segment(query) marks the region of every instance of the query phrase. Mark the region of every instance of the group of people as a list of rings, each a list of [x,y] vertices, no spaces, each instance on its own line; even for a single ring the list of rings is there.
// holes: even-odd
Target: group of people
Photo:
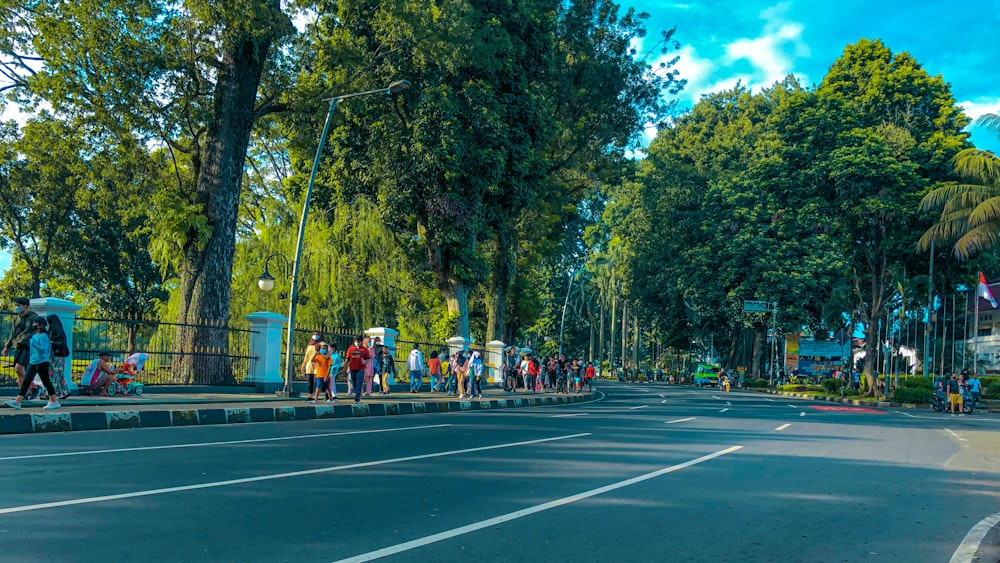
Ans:
[[[519,387],[527,391],[540,391],[544,389],[565,393],[580,393],[585,385],[591,390],[596,371],[593,365],[581,359],[568,360],[564,354],[558,354],[540,359],[529,353],[521,355],[516,347],[509,347],[503,356],[504,389],[509,392],[516,392]]]
[[[336,343],[324,341],[319,333],[315,333],[307,344],[300,370],[306,375],[309,387],[308,401],[314,403],[318,400],[319,394],[323,393],[327,403],[334,403],[337,398],[335,379],[342,370],[346,370],[348,395],[354,395],[356,404],[360,402],[362,396],[370,396],[377,381],[378,392],[383,395],[390,395],[389,379],[395,375],[395,365],[391,348],[384,345],[379,337],[372,339],[361,336],[355,337],[343,356],[338,351]]]
[[[968,369],[963,369],[960,374],[951,374],[943,378],[937,378],[935,382],[935,393],[947,397],[949,403],[952,416],[963,414],[963,406],[967,396],[973,406],[977,405],[981,397],[982,386],[978,374],[970,374]]]
[[[21,409],[23,402],[28,395],[37,374],[48,395],[48,403],[42,408],[47,410],[60,408],[60,399],[68,395],[63,377],[64,367],[64,358],[69,355],[65,333],[57,317],[51,316],[47,319],[34,313],[27,298],[15,298],[15,307],[16,321],[0,355],[6,356],[11,352],[14,358],[14,367],[18,385],[18,394],[15,399],[6,401],[6,406],[15,409]],[[51,328],[49,319],[54,319]]]

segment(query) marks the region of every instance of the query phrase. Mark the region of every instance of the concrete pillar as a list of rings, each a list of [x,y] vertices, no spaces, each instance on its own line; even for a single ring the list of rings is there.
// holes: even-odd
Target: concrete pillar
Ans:
[[[373,340],[377,337],[381,339],[383,345],[389,347],[394,359],[397,372],[400,368],[400,359],[405,363],[406,358],[398,358],[396,355],[396,340],[400,334],[397,330],[391,328],[381,327],[374,327],[363,331],[366,336]],[[395,383],[395,377],[390,375],[389,384],[391,385]],[[408,372],[403,378],[405,382],[408,377]]]
[[[449,356],[454,356],[459,351],[468,349],[470,342],[466,339],[460,336],[457,336],[446,339],[449,351]]]
[[[267,393],[278,391],[284,389],[284,377],[281,360],[284,326],[288,319],[284,316],[273,312],[256,312],[244,317],[250,322],[251,338],[251,349],[257,358],[251,373],[247,377],[247,382],[253,382],[258,392]]]
[[[492,383],[502,383],[503,379],[502,367],[503,363],[503,356],[506,345],[501,341],[495,340],[486,343],[486,355],[485,362],[489,375],[488,380]]]
[[[70,301],[57,298],[47,297],[30,300],[31,309],[37,314],[44,317],[54,314],[59,318],[66,334],[67,344],[70,354],[65,361],[64,372],[62,376],[69,391],[75,391],[79,387],[72,381],[73,337],[73,330],[76,314],[82,307]],[[54,374],[56,378],[61,374]]]

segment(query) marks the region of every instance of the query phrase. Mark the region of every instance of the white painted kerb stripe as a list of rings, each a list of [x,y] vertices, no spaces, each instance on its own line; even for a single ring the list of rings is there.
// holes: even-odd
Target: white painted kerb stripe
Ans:
[[[997,513],[984,519],[971,529],[955,552],[951,558],[949,563],[971,563],[982,542],[989,531],[995,526],[1000,523],[1000,513]]]
[[[735,446],[682,463],[661,469],[629,479],[570,496],[450,530],[336,561],[335,563],[360,563],[390,556],[500,524],[583,500],[699,464],[740,450],[744,446]]]
[[[587,436],[592,433],[580,433],[549,438],[464,449],[381,460],[292,472],[229,480],[117,494],[5,508],[0,508],[0,515],[67,506],[96,503],[117,500],[228,486],[318,474],[425,459],[528,445]]]
[[[198,443],[190,443],[140,447],[97,450],[76,451],[15,456],[0,457],[0,461],[89,455],[113,453],[158,450],[215,446],[256,443],[327,437],[361,434],[394,432],[398,431],[437,428],[451,426],[451,424],[430,425],[384,429],[334,432],[326,433],[278,437]]]

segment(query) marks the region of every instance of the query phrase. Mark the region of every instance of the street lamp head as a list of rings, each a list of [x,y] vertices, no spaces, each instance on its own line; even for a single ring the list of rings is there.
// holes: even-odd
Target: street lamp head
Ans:
[[[388,93],[393,94],[397,94],[407,90],[411,88],[411,83],[406,80],[399,80],[397,81],[391,82],[387,88]]]
[[[266,292],[270,292],[274,288],[275,282],[275,278],[269,274],[269,272],[265,269],[264,273],[259,276],[258,281],[258,286],[262,291]]]

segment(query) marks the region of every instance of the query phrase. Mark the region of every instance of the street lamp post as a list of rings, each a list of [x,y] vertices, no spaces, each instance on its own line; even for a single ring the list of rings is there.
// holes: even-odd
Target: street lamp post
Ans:
[[[298,231],[296,250],[291,266],[290,300],[286,340],[286,350],[284,372],[284,389],[279,393],[285,397],[292,396],[293,368],[293,351],[296,310],[298,299],[298,282],[300,273],[303,242],[311,197],[318,169],[321,156],[337,105],[341,100],[361,96],[380,93],[397,94],[410,88],[410,82],[403,80],[393,82],[384,88],[337,96],[326,100],[329,104],[324,126],[318,145],[306,191]],[[262,290],[267,282],[259,279],[258,282]],[[273,277],[269,283],[273,289]]]

